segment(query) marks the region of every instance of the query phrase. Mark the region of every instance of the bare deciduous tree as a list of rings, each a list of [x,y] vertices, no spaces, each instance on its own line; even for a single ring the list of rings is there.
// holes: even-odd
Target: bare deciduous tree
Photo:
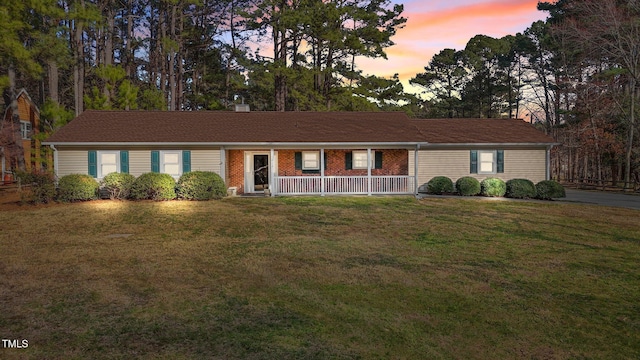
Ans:
[[[638,82],[640,75],[640,0],[583,0],[579,1],[570,1],[565,3],[565,18],[554,30],[570,37],[574,46],[579,46],[584,52],[586,57],[597,62],[606,61],[624,70],[621,76],[626,76],[629,101],[628,112],[626,117],[627,135],[626,141],[624,183],[625,190],[630,187],[631,163],[636,122],[636,112],[638,92]]]

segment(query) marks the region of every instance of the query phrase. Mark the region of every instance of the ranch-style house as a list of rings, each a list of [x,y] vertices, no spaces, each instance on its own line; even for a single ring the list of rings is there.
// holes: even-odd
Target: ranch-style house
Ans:
[[[523,120],[507,119],[411,119],[402,112],[287,112],[211,111],[185,112],[151,111],[86,111],[43,142],[54,150],[55,173],[58,177],[74,173],[88,174],[99,180],[110,172],[126,172],[136,176],[149,172],[167,173],[177,178],[185,172],[199,170],[217,172],[225,181],[227,186],[238,194],[303,195],[366,194],[417,194],[419,186],[436,176],[449,176],[453,181],[464,176],[473,176],[481,180],[487,177],[525,178],[534,182],[549,179],[549,152],[555,141]]]

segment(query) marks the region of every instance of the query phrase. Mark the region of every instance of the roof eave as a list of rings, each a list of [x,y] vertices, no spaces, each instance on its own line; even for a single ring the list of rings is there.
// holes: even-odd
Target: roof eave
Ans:
[[[429,143],[420,143],[421,148],[424,147],[532,147],[530,146],[539,147],[543,147],[560,145],[560,143],[554,142],[529,142],[507,143],[436,143],[433,142]]]
[[[155,147],[162,146],[184,146],[207,147],[277,147],[326,147],[338,147],[342,146],[355,147],[368,147],[373,146],[390,147],[390,146],[411,148],[417,146],[419,142],[84,142],[44,141],[42,145],[65,146],[132,146],[136,147],[147,146],[151,146]]]

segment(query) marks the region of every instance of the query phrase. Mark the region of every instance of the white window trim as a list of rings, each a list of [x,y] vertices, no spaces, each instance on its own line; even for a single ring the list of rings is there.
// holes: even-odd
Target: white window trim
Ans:
[[[478,174],[483,174],[490,175],[497,174],[497,151],[495,150],[478,150],[477,154],[477,158]],[[488,172],[489,171],[482,171],[482,156],[483,152],[484,154],[491,153],[492,155],[492,171]]]
[[[21,120],[20,123],[21,136],[23,140],[27,140],[31,139],[32,126],[30,122]]]
[[[302,170],[308,171],[315,170],[320,170],[320,152],[318,151],[306,151],[302,152]],[[316,160],[316,165],[312,167],[310,166],[306,166],[306,159],[305,159],[307,155],[314,155]]]
[[[105,178],[103,177],[109,174],[103,174],[102,171],[102,155],[105,154],[114,154],[116,159],[116,172],[121,172],[120,155],[120,151],[97,151],[97,178],[100,179]]]
[[[181,176],[183,172],[182,155],[182,151],[178,150],[173,150],[175,151],[160,151],[159,157],[160,156],[159,162],[160,160],[160,172],[168,174],[175,178],[179,178]],[[178,159],[178,173],[176,174],[172,174],[165,171],[165,154],[176,154]]]
[[[365,159],[368,155],[368,151],[352,151],[352,169],[357,170],[365,170],[369,168],[365,165],[366,166],[357,166],[356,163],[356,154],[360,155],[360,156],[364,155]],[[373,152],[372,151],[372,155],[369,161],[372,170],[375,166],[374,162],[375,156],[373,156]],[[366,159],[365,162],[366,164]]]

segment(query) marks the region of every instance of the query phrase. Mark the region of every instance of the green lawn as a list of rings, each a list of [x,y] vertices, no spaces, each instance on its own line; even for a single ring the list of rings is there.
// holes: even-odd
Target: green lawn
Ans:
[[[46,207],[23,206],[16,210],[0,212],[0,339],[28,339],[28,349],[0,349],[0,358],[64,359],[105,358],[189,359],[208,358],[231,359],[492,359],[515,358],[544,359],[640,359],[640,211],[579,205],[459,199],[416,200],[410,197],[335,197],[331,198],[233,198],[210,202],[130,202],[102,201]]]

